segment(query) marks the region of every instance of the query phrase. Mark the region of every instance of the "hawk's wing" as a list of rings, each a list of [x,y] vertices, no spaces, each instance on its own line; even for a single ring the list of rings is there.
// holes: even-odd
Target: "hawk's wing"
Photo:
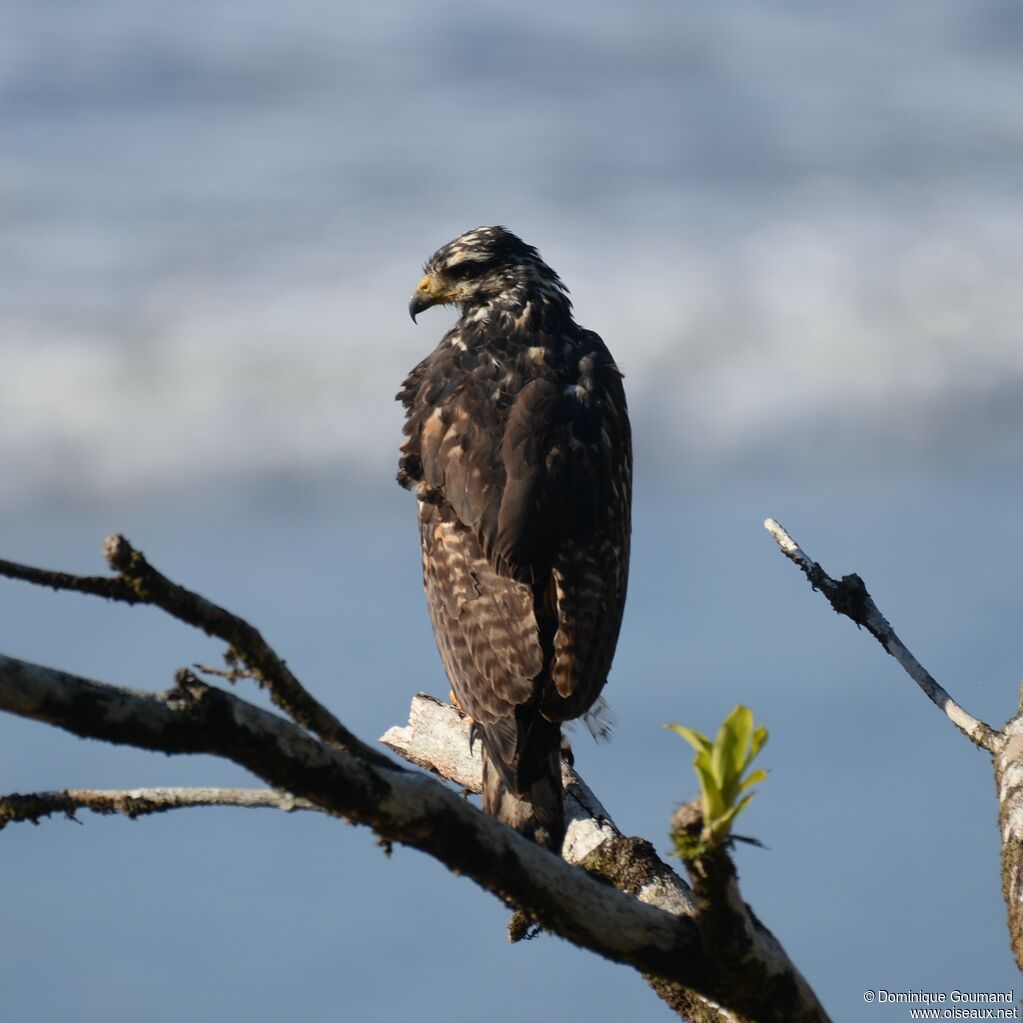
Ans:
[[[422,505],[420,516],[424,576],[429,612],[444,665],[461,708],[483,726],[514,716],[516,706],[529,702],[534,695],[535,681],[542,671],[543,660],[533,608],[532,587],[498,573],[484,554],[473,531],[460,521],[447,503]]]
[[[469,375],[462,386],[417,410],[410,418],[406,453],[415,452],[416,470],[412,475],[449,504],[457,518],[473,531],[487,557],[500,572],[527,581],[552,563],[552,546],[561,530],[567,493],[565,476],[552,476],[548,463],[560,398],[555,382],[534,378],[515,395],[494,398],[499,389],[489,373]]]
[[[434,628],[452,687],[465,710],[481,723],[496,721],[539,694],[546,717],[560,721],[585,713],[603,687],[620,624],[627,568],[631,474],[630,445],[620,376],[596,336],[591,334],[605,358],[590,368],[589,388],[566,384],[553,373],[532,378],[517,390],[501,388],[509,368],[445,344],[412,372],[401,395],[409,411],[402,465],[403,482],[420,481],[424,576]]]

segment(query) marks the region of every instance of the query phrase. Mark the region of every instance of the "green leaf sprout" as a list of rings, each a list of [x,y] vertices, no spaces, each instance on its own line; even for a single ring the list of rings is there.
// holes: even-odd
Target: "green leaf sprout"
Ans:
[[[755,795],[750,789],[768,776],[763,768],[748,772],[752,762],[767,741],[768,733],[763,725],[754,726],[753,712],[747,707],[738,704],[727,716],[713,742],[699,731],[677,724],[666,725],[692,746],[696,753],[693,763],[699,782],[703,816],[703,831],[698,839],[681,832],[673,833],[676,854],[688,858],[719,845],[729,837],[734,821]]]

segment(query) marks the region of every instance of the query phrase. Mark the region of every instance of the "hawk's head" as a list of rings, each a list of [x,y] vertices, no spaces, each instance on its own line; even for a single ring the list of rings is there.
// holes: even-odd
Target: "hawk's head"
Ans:
[[[529,301],[550,305],[556,303],[570,309],[567,291],[557,275],[542,259],[536,249],[503,227],[477,227],[443,246],[426,262],[425,273],[411,299],[408,309],[414,321],[419,312],[437,304],[458,304],[464,314],[487,307],[494,307],[511,312],[522,309]]]

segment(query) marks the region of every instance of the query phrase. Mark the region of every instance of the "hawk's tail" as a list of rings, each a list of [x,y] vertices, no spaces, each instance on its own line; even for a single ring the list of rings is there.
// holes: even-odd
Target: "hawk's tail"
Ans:
[[[528,719],[520,707],[520,715],[490,726],[480,726],[483,738],[483,809],[520,833],[560,854],[565,828],[561,770],[561,726],[548,721],[533,710]]]

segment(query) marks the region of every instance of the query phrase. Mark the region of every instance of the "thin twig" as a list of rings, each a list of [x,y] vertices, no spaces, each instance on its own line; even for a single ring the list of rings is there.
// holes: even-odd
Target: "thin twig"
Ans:
[[[143,788],[128,790],[107,790],[75,789],[0,796],[0,829],[11,822],[28,821],[37,824],[41,818],[55,814],[63,814],[73,819],[76,811],[84,809],[103,815],[119,814],[132,818],[180,808],[222,806],[253,808],[272,808],[287,812],[299,810],[320,810],[313,803],[285,792],[272,789],[206,788],[173,788]]]
[[[97,595],[131,604],[144,603],[155,606],[181,621],[227,642],[231,648],[229,654],[246,663],[260,684],[268,690],[272,700],[296,722],[335,748],[348,750],[379,766],[402,769],[377,750],[361,741],[307,691],[257,629],[243,619],[162,575],[124,536],[114,534],[105,541],[102,553],[118,578],[82,576],[36,568],[0,560],[0,574],[50,588]]]
[[[192,667],[201,673],[225,679],[233,684],[246,679],[250,679],[259,682],[259,676],[249,669],[238,667],[236,664],[229,668],[222,668],[196,663]]]
[[[144,601],[123,578],[100,576],[82,576],[64,572],[38,568],[6,560],[0,558],[0,575],[56,590],[63,590],[99,596],[131,604],[140,603]]]
[[[971,715],[956,702],[905,646],[876,606],[858,575],[848,575],[837,581],[830,577],[819,564],[811,559],[776,520],[768,518],[763,525],[774,538],[783,554],[796,564],[806,576],[812,587],[824,595],[837,613],[842,614],[869,631],[883,647],[904,669],[933,703],[940,708],[962,733],[976,745],[994,754],[1006,740],[1002,733]]]

